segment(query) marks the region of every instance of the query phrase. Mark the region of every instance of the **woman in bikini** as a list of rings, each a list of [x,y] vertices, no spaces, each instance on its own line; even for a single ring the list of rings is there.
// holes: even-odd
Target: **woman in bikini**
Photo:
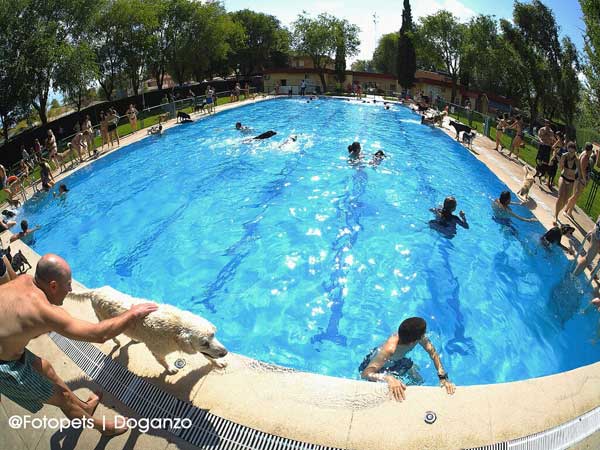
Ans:
[[[569,142],[567,146],[567,153],[562,156],[559,163],[559,168],[561,171],[558,196],[555,209],[555,224],[560,223],[558,217],[561,211],[566,205],[568,198],[572,195],[574,184],[577,182],[578,176],[581,172],[580,162],[577,156],[576,146],[575,142]]]
[[[133,134],[137,131],[137,116],[138,112],[136,108],[135,108],[133,104],[129,104],[129,108],[126,112],[126,114],[129,120],[130,126]]]
[[[88,156],[90,157],[97,151],[93,147],[93,127],[91,123],[90,116],[86,114],[85,119],[82,123],[82,131],[87,147]]]
[[[593,146],[591,142],[587,142],[584,147],[584,151],[579,158],[580,172],[578,172],[578,179],[574,187],[572,196],[569,198],[565,208],[565,214],[572,219],[573,211],[578,199],[583,192],[591,176],[594,167],[596,163],[597,156],[593,150]]]
[[[57,144],[56,139],[51,129],[48,129],[46,143],[46,147],[48,151],[48,156],[49,160],[55,162],[56,168],[60,168],[60,164],[57,157]]]
[[[506,113],[500,116],[500,119],[497,126],[496,135],[496,143],[495,150],[499,152],[499,145],[501,149],[502,148],[501,139],[507,126],[508,126]]]
[[[522,119],[520,115],[518,115],[512,125],[507,128],[513,129],[517,132],[512,142],[510,150],[511,156],[514,152],[518,160],[520,150],[524,135],[523,130],[523,123]]]
[[[100,113],[100,128],[102,139],[102,151],[104,148],[105,143],[108,147],[110,141],[110,147],[112,147],[112,141],[110,138],[108,131],[108,122],[106,114],[102,110]]]

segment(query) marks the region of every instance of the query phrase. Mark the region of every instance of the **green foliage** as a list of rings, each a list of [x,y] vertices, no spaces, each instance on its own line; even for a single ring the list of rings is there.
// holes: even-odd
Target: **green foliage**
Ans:
[[[522,102],[527,104],[532,124],[537,120],[541,101],[548,103],[556,100],[553,91],[559,85],[561,77],[560,63],[561,55],[561,50],[558,38],[558,29],[552,11],[538,0],[533,0],[532,3],[515,2],[513,17],[514,25],[505,20],[501,20],[501,27],[513,53],[514,59],[514,72],[516,76],[514,81],[521,83]]]
[[[3,136],[7,142],[9,127],[15,123],[24,105],[28,104],[29,94],[25,81],[27,74],[24,59],[20,49],[26,37],[26,32],[20,21],[19,12],[23,10],[23,2],[17,1],[0,0],[0,117],[3,127]]]
[[[82,106],[89,94],[88,90],[98,76],[98,68],[95,57],[95,53],[87,43],[81,43],[77,45],[65,47],[65,51],[61,56],[61,60],[60,65],[55,76],[54,85],[64,93],[66,94],[66,100],[74,104],[79,112]]]
[[[273,16],[245,9],[230,14],[231,20],[242,27],[244,31],[244,35],[240,45],[233,49],[230,58],[232,67],[239,64],[241,74],[247,76],[257,73],[261,73],[266,68],[284,65],[290,50],[291,38],[290,32],[282,26],[277,18]]]
[[[398,43],[399,37],[398,32],[394,32],[382,35],[373,54],[373,64],[378,72],[383,73],[391,74],[398,77],[397,64]]]
[[[456,86],[460,68],[462,47],[464,43],[466,26],[458,22],[457,18],[450,12],[443,10],[431,15],[427,16],[421,19],[421,25],[418,31],[421,37],[420,42],[424,47],[426,52],[432,54],[434,59],[437,63],[442,62],[446,71],[449,73],[452,79],[452,92],[451,99],[453,103],[456,95]]]
[[[413,28],[411,9],[409,0],[404,0],[404,4],[402,18],[402,23],[398,40],[396,61],[397,77],[400,85],[406,89],[411,88],[414,84],[417,65],[417,59],[413,39]]]
[[[351,68],[352,71],[361,72],[375,72],[377,71],[372,60],[357,60],[352,63]]]
[[[585,76],[585,80],[583,94],[583,100],[579,107],[578,119],[581,124],[586,127],[596,127],[600,126],[600,118],[597,113],[600,108],[600,3],[596,0],[579,0],[583,14],[583,19],[586,27],[585,42],[585,63],[583,67],[583,72]]]
[[[313,20],[303,12],[293,24],[293,49],[300,54],[308,55],[312,60],[315,68],[319,71],[323,92],[327,90],[324,74],[324,70],[328,61],[337,53],[339,53],[338,65],[343,61],[345,66],[345,58],[357,55],[360,42],[358,37],[359,29],[356,25],[351,24],[344,20],[340,20],[328,14],[321,14]]]

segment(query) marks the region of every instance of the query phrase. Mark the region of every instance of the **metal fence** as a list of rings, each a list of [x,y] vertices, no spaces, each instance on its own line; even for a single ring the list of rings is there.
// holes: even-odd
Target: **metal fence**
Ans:
[[[137,129],[133,131],[127,115],[118,116],[116,133],[119,140],[132,134],[161,122],[165,122],[171,119],[175,119],[179,110],[189,113],[209,114],[216,111],[219,99],[227,98],[231,101],[245,100],[247,98],[256,96],[259,89],[252,87],[247,90],[241,89],[239,97],[232,95],[232,91],[221,91],[214,94],[213,105],[208,106],[205,95],[186,98],[143,109],[137,113]],[[30,155],[33,166],[27,176],[21,170],[19,161],[8,168],[7,175],[14,175],[19,178],[18,191],[14,193],[26,201],[25,188],[31,185],[36,192],[39,175],[37,169],[39,162],[35,159],[35,155]],[[105,145],[112,147],[113,143],[105,142],[99,124],[92,126],[92,149],[88,153],[95,152],[98,148],[103,149]],[[78,132],[76,132],[57,140],[57,151],[62,154],[68,151],[69,144]],[[73,149],[61,158],[70,169],[77,165],[79,157]],[[42,148],[42,156],[47,159],[49,150]],[[87,156],[82,153],[82,157]]]

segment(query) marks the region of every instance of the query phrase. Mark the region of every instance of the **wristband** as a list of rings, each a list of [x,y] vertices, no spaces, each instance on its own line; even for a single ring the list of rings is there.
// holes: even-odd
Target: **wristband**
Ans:
[[[448,374],[447,372],[445,373],[440,375],[439,373],[438,376],[438,377],[440,381],[444,380],[448,380]]]
[[[382,373],[377,373],[370,375],[369,379],[379,382],[384,382],[386,381],[385,378],[386,375]]]

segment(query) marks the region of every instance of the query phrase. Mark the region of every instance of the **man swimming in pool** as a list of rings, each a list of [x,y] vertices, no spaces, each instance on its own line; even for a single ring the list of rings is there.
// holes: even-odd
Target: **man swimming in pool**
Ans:
[[[426,321],[419,317],[412,317],[403,321],[398,328],[398,332],[390,336],[384,344],[378,349],[373,349],[360,366],[361,377],[370,381],[379,382],[387,382],[390,392],[395,400],[400,401],[405,399],[406,385],[396,377],[404,374],[413,368],[413,361],[405,357],[418,343],[425,349],[431,358],[437,371],[441,386],[445,388],[448,394],[455,394],[455,385],[448,379],[448,374],[443,367],[435,348],[426,335]]]
[[[242,125],[242,123],[240,122],[236,122],[235,126],[236,130],[244,132],[247,132],[251,131],[251,128],[247,126]]]

